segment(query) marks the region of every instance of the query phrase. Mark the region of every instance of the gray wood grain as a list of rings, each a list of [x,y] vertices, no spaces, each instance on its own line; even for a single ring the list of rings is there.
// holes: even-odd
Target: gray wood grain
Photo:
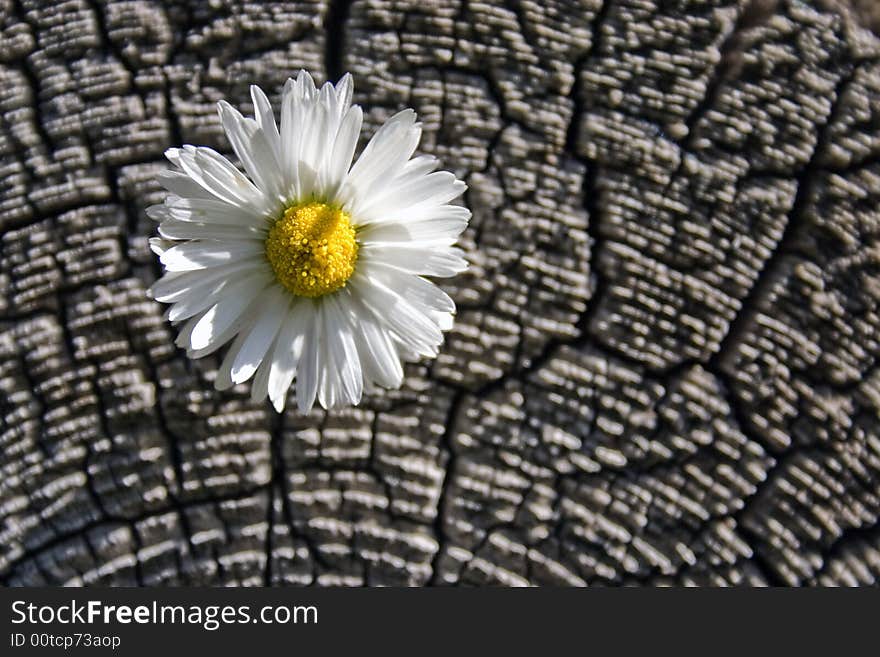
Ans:
[[[880,581],[880,208],[880,40],[828,4],[786,0],[510,0],[506,2],[198,2],[0,1],[0,451],[0,583],[94,584],[876,584]],[[248,84],[259,83],[277,103],[282,82],[302,66],[322,79],[352,71],[369,132],[405,105],[415,107],[426,125],[422,151],[435,154],[470,185],[465,199],[475,216],[462,241],[473,268],[443,285],[460,306],[456,325],[436,362],[411,365],[402,390],[370,397],[357,409],[303,416],[248,402],[245,385],[221,394],[211,386],[218,358],[188,361],[146,289],[159,273],[145,241],[156,229],[143,210],[163,197],[154,179],[167,146],[196,142],[228,152],[213,105],[222,98],[249,110]]]

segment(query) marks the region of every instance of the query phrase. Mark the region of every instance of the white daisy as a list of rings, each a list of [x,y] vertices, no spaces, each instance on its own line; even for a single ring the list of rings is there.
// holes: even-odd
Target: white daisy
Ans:
[[[204,356],[233,341],[215,378],[218,390],[253,378],[252,399],[269,398],[280,413],[295,378],[298,408],[306,413],[316,401],[325,408],[359,403],[364,389],[376,385],[399,388],[403,377],[402,362],[436,356],[445,330],[450,330],[455,307],[450,297],[422,276],[449,277],[467,268],[461,250],[453,246],[471,216],[466,208],[448,204],[467,188],[451,172],[435,171],[439,163],[433,156],[412,157],[422,133],[413,110],[398,112],[379,129],[352,166],[362,122],[362,108],[351,104],[352,78],[347,74],[335,87],[328,82],[318,90],[309,74],[303,71],[283,88],[280,130],[265,94],[256,86],[250,87],[256,118],[248,119],[222,100],[218,112],[227,136],[247,176],[213,149],[188,145],[165,154],[178,169],[161,173],[160,182],[170,193],[164,204],[147,208],[148,215],[161,222],[151,244],[166,272],[149,290],[154,299],[171,305],[166,316],[174,323],[183,323],[176,341],[192,359]]]

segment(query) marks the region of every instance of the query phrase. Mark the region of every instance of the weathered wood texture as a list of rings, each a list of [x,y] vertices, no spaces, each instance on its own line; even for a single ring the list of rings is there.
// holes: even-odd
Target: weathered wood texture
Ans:
[[[880,315],[880,41],[823,3],[728,0],[510,0],[506,2],[201,2],[0,1],[0,150],[2,154],[0,292],[0,577],[5,584],[390,584],[519,583],[876,584],[880,579]],[[302,66],[324,79],[352,70],[369,132],[400,107],[414,106],[426,124],[423,147],[467,180],[474,219],[462,241],[474,267],[445,286],[460,305],[458,321],[437,362],[410,366],[403,390],[369,398],[354,411],[281,415],[247,400],[246,385],[221,395],[211,387],[216,358],[191,363],[175,347],[161,307],[144,296],[158,270],[145,242],[155,229],[143,209],[162,198],[154,179],[166,147],[186,142],[226,148],[213,105],[220,97],[247,108],[249,83],[258,82],[276,101],[283,81]]]
[[[876,33],[880,34],[880,4],[875,0],[826,0],[824,1],[833,7],[851,11],[854,15],[855,20],[868,27]]]

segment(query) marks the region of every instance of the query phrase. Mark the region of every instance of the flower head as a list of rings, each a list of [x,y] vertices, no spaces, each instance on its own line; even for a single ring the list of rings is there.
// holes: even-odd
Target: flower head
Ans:
[[[219,102],[220,121],[246,175],[211,148],[189,146],[171,149],[165,154],[177,169],[160,173],[160,181],[170,194],[163,204],[150,207],[147,214],[159,221],[159,237],[150,241],[166,272],[149,290],[156,300],[170,304],[168,318],[182,325],[176,342],[193,358],[205,356],[232,341],[216,377],[215,386],[221,390],[253,378],[252,399],[269,398],[281,412],[294,379],[298,408],[305,413],[317,402],[325,408],[359,403],[364,389],[377,385],[396,389],[403,380],[403,362],[436,355],[455,310],[453,300],[423,276],[449,277],[467,268],[462,252],[453,246],[471,216],[466,208],[450,204],[466,187],[450,172],[436,171],[439,162],[432,156],[412,157],[422,132],[412,109],[394,115],[375,134],[352,166],[362,122],[362,108],[351,104],[352,76],[317,89],[310,75],[303,71],[284,86],[279,129],[266,95],[256,86],[250,88],[256,117],[246,118],[224,101]]]

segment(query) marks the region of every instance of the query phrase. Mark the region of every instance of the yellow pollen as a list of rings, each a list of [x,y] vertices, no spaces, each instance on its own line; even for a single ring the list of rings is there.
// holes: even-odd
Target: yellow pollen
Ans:
[[[266,256],[279,282],[293,294],[306,297],[319,297],[333,292],[344,286],[353,273],[358,253],[358,247],[349,215],[339,208],[320,202],[307,202],[289,207],[270,229],[265,245]]]

